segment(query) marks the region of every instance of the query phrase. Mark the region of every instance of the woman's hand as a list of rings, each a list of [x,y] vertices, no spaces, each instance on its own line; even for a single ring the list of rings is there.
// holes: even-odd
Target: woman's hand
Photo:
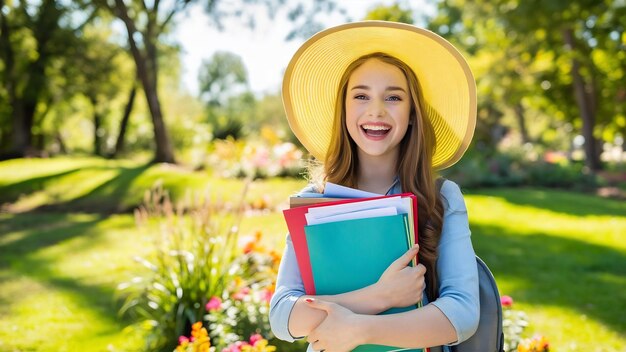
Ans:
[[[307,340],[315,351],[336,352],[352,351],[356,346],[360,345],[364,338],[363,333],[360,331],[358,315],[346,308],[338,304],[331,302],[318,299],[306,298],[305,301],[309,307],[327,312],[327,315],[323,322],[318,326],[308,335]]]
[[[405,307],[413,305],[421,301],[424,288],[425,288],[425,281],[424,276],[426,272],[426,268],[420,263],[415,267],[407,266],[417,254],[420,247],[416,244],[387,268],[375,285],[379,291],[388,309],[394,307]]]

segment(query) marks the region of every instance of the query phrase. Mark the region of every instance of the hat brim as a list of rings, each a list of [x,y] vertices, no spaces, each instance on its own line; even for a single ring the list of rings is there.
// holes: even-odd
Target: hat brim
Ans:
[[[336,96],[340,79],[348,65],[361,56],[375,52],[384,52],[401,60],[413,69],[420,82],[423,96],[428,107],[426,114],[433,125],[436,138],[435,152],[433,156],[433,168],[438,169],[449,167],[459,160],[467,149],[473,136],[476,122],[476,88],[474,78],[465,59],[448,41],[432,32],[407,24],[382,21],[365,21],[345,24],[319,32],[304,43],[293,56],[285,72],[282,90],[283,102],[290,127],[305,148],[316,158],[323,161],[330,143]]]

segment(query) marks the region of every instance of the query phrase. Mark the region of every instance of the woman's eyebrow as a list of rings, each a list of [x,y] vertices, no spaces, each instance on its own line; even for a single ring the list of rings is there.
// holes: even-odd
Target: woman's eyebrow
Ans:
[[[398,90],[404,92],[406,92],[404,88],[397,86],[391,86],[384,89],[387,91],[393,91]]]
[[[358,85],[353,87],[349,90],[354,90],[358,89],[369,90],[370,88],[369,86],[365,85]]]
[[[407,92],[406,91],[404,88],[397,86],[390,86],[385,88],[386,91],[394,91],[398,90],[403,92]],[[353,87],[349,90],[354,90],[359,89],[368,90],[372,89],[369,86],[365,85],[358,85]]]

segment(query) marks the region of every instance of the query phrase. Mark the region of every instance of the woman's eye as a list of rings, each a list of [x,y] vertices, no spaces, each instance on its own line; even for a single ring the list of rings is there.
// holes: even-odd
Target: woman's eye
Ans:
[[[354,99],[361,100],[366,100],[367,98],[367,96],[362,94],[357,94],[359,95],[355,95],[354,98]]]
[[[401,101],[402,99],[398,96],[391,96],[387,98],[387,100],[394,101]]]

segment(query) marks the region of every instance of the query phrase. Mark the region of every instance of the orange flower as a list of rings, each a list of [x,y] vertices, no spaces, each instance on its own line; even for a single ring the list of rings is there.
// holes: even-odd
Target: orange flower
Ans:
[[[272,259],[272,265],[277,268],[281,260],[281,254],[278,252],[274,250],[271,250],[269,253]]]
[[[261,245],[262,232],[260,231],[256,231],[254,235],[254,238],[247,242],[244,246],[243,250],[244,254],[248,254],[252,252],[262,253],[267,252],[266,248],[265,247]]]

